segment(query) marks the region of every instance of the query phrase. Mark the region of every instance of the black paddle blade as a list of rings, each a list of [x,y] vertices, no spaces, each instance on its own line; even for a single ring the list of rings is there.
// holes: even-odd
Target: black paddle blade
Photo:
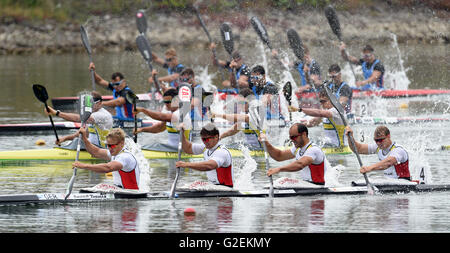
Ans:
[[[34,84],[32,87],[35,95],[38,100],[44,103],[48,100],[48,95],[47,91],[45,87],[39,84]]]
[[[251,18],[250,21],[253,27],[263,42],[271,49],[272,49],[269,39],[269,37],[265,27],[259,19],[255,16]]]
[[[234,43],[233,39],[232,30],[229,24],[227,23],[223,23],[220,27],[221,34],[222,38],[222,41],[226,50],[230,56],[233,52],[234,48]]]
[[[151,47],[146,37],[142,34],[137,36],[136,41],[137,46],[144,59],[148,62],[149,62],[152,60]]]
[[[291,102],[292,92],[292,86],[290,81],[288,81],[283,87],[283,92],[284,96],[290,105]]]
[[[331,6],[327,6],[325,9],[325,15],[333,32],[341,42],[342,40],[342,36],[341,29],[340,25],[339,20],[336,13],[334,8]]]
[[[289,44],[294,53],[297,57],[299,60],[303,61],[304,55],[304,47],[301,39],[297,32],[293,29],[289,29],[287,32],[287,36]]]
[[[89,118],[92,113],[93,103],[93,99],[91,95],[87,94],[83,94],[79,96],[79,100],[80,106],[79,110],[81,123],[84,124]]]
[[[136,15],[136,22],[138,31],[142,34],[145,34],[147,30],[147,18],[146,20],[145,12],[143,10],[139,10]]]
[[[84,46],[86,50],[89,55],[92,54],[92,50],[91,49],[87,32],[83,25],[81,25],[80,28],[81,39]]]
[[[345,111],[343,107],[339,101],[338,101],[336,96],[332,93],[329,87],[327,86],[328,82],[324,82],[322,85],[325,90],[328,97],[333,106],[337,109],[340,115],[343,120],[344,121],[345,121],[344,117],[345,113]]]
[[[133,92],[129,91],[128,91],[126,95],[126,101],[127,99],[128,103],[133,104],[135,105],[138,100],[137,94],[136,96]]]

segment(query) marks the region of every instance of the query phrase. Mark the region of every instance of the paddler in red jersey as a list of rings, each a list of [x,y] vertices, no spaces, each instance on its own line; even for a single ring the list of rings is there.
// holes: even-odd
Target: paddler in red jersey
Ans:
[[[139,190],[140,173],[139,164],[135,156],[125,148],[125,132],[119,128],[115,128],[110,131],[106,137],[106,143],[107,149],[98,148],[98,147],[89,142],[86,136],[86,128],[80,128],[79,132],[80,132],[87,151],[94,157],[108,161],[107,163],[91,164],[82,163],[78,161],[73,163],[73,167],[90,170],[99,173],[107,173],[112,172],[114,185],[126,189],[132,189]]]
[[[409,165],[409,159],[407,151],[402,147],[393,142],[392,142],[389,129],[385,126],[379,126],[375,130],[374,137],[375,144],[366,144],[360,143],[355,140],[355,144],[358,152],[361,154],[377,154],[380,161],[368,166],[362,166],[360,169],[360,173],[365,173],[376,170],[384,170],[384,175],[389,178],[411,180]],[[347,137],[351,134],[353,137],[353,130],[347,125],[346,130]]]

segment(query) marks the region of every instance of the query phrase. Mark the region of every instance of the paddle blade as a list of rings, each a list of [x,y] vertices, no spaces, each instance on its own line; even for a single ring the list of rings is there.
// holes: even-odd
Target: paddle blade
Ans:
[[[45,87],[39,84],[35,84],[32,86],[33,90],[33,91],[37,99],[44,103],[48,100],[48,95],[47,91]]]
[[[84,47],[89,55],[93,54],[91,49],[87,32],[83,25],[81,25],[80,28],[81,39]]]
[[[331,6],[327,6],[325,9],[325,15],[333,32],[337,37],[341,42],[342,40],[342,36],[341,29],[338,17],[336,13],[334,8]]]
[[[304,55],[304,47],[302,41],[297,32],[293,29],[289,29],[287,32],[287,36],[289,44],[294,53],[299,60],[303,61]]]
[[[323,87],[325,90],[327,95],[330,100],[330,101],[335,108],[336,108],[344,122],[346,123],[345,116],[344,118],[345,112],[345,111],[343,107],[339,101],[338,101],[336,96],[334,95],[326,84],[328,83],[326,81],[323,85]]]
[[[149,62],[152,60],[151,49],[150,45],[147,39],[143,34],[137,36],[136,41],[137,46],[144,59],[148,62]]]
[[[83,94],[79,96],[80,105],[79,110],[81,123],[84,124],[89,118],[92,113],[93,101],[93,99],[91,95],[85,94]]]
[[[231,55],[234,49],[234,44],[232,32],[230,25],[227,23],[223,23],[220,27],[221,37],[222,35],[222,41],[227,52]]]
[[[251,18],[250,21],[253,27],[263,42],[271,49],[272,49],[269,39],[269,37],[264,25],[263,26],[262,22],[255,16]]]
[[[128,102],[129,103],[135,105],[138,100],[138,99],[137,95],[130,91],[128,91],[126,95],[126,99]]]
[[[291,104],[292,90],[292,86],[290,81],[288,81],[283,87],[283,94],[286,99],[287,100],[289,104]]]
[[[147,20],[145,14],[146,13],[142,10],[139,10],[136,14],[136,22],[138,31],[142,34],[146,34],[145,33],[147,30]]]

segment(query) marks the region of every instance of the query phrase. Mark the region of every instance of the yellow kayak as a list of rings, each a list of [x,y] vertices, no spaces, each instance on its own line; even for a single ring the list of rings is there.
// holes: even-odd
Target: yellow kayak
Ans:
[[[76,154],[76,150],[63,149],[55,147],[51,149],[38,149],[22,150],[0,151],[0,161],[23,160],[75,160]],[[144,156],[148,159],[178,159],[178,152],[172,152],[148,150],[143,150]],[[347,147],[342,148],[322,148],[326,155],[337,154],[350,154],[351,150]],[[87,151],[80,151],[79,160],[98,160],[92,157]],[[254,150],[249,152],[252,157],[263,157],[265,153],[261,150]],[[235,157],[243,157],[242,151],[237,149],[229,149],[232,156]],[[202,155],[190,155],[182,152],[182,158],[202,158]]]

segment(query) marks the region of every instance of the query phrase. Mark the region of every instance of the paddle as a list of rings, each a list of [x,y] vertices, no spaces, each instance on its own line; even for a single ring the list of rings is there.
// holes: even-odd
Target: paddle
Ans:
[[[261,122],[260,118],[257,111],[258,107],[254,107],[249,109],[249,116],[252,122],[255,122],[256,124],[257,129],[262,133],[263,131],[261,125],[264,122]],[[270,168],[269,160],[266,143],[267,142],[263,141],[263,146],[265,159],[266,165],[266,170],[267,172]],[[274,192],[273,181],[272,176],[269,176],[270,184],[269,198],[274,196]]]
[[[323,89],[324,88],[329,99],[333,106],[335,107],[339,114],[346,127],[348,123],[344,115],[345,115],[344,109],[335,96],[326,85],[329,82],[325,81],[323,85]],[[360,167],[364,166],[363,165],[362,161],[356,147],[355,142],[353,138],[353,136],[349,135],[350,142],[352,149],[354,152],[358,160]],[[368,194],[372,195],[376,192],[378,192],[378,190],[375,186],[370,183],[366,173],[363,173],[364,178],[367,185],[368,190]]]
[[[44,103],[47,112],[51,112],[50,111],[47,104],[48,96],[48,95],[47,91],[45,87],[39,84],[33,84],[33,86],[32,86],[34,94],[38,100]],[[59,138],[51,115],[49,115],[49,117],[56,139],[58,142],[59,144]]]
[[[183,121],[184,117],[184,109],[186,108],[190,110],[190,102],[192,94],[191,88],[189,84],[185,83],[181,83],[179,86],[178,99],[179,97],[179,123],[180,125]],[[175,192],[177,181],[178,181],[181,168],[177,167],[176,170],[176,176],[174,181],[171,187],[170,194],[170,198],[173,198],[175,196]],[[179,132],[178,154],[178,161],[182,160],[181,159],[182,145],[182,140],[184,132],[181,128]]]
[[[139,10],[136,15],[136,20],[137,28],[140,33],[145,35],[145,34],[147,30],[147,21],[144,10]]]
[[[86,95],[80,95],[79,98],[80,108],[79,106],[80,113],[80,120],[82,124],[82,127],[85,127],[86,123],[86,122],[89,118],[92,112],[93,100],[91,95],[84,94]],[[69,196],[71,194],[76,175],[77,171],[77,167],[73,167],[73,174],[68,184],[68,186],[66,190],[65,199],[66,200]],[[78,137],[77,148],[76,158],[75,162],[79,161],[79,155],[81,147],[81,138],[80,136]]]
[[[220,29],[223,44],[225,49],[230,56],[231,58],[234,48],[234,44],[231,26],[227,23],[226,22],[221,24]],[[232,86],[237,87],[238,87],[238,84],[236,78],[235,71],[236,70],[232,69],[232,73],[233,77],[232,81]]]
[[[142,34],[141,34],[137,36],[136,41],[137,46],[141,54],[149,67],[150,73],[152,73],[153,69],[151,62],[152,58],[151,49],[150,45],[146,37]],[[157,78],[155,74],[153,77],[154,84],[157,92],[159,92],[162,96],[162,92]],[[153,99],[155,99],[155,96],[153,96]]]
[[[136,95],[130,90],[129,90],[126,95],[126,99],[129,103],[133,104],[134,110],[135,112],[136,110],[136,104],[139,99],[137,95]],[[135,132],[134,137],[134,142],[137,143],[137,115],[134,115],[134,121],[135,129],[134,127]]]
[[[291,105],[292,91],[292,86],[290,81],[288,81],[283,87],[283,94],[288,103],[289,107]],[[289,118],[292,123],[292,114],[288,109],[289,113]]]
[[[193,8],[195,13],[201,25],[207,36],[210,43],[210,44],[212,43],[212,39],[208,30],[203,20],[200,15],[198,10],[197,7],[194,6]],[[214,59],[214,62],[217,66],[217,60],[216,51],[214,47],[212,50]]]
[[[291,48],[298,59],[303,62],[304,60],[304,46],[300,37],[296,31],[297,30],[292,29],[288,29],[287,34],[288,41]]]
[[[250,21],[253,27],[259,36],[262,41],[272,50],[272,48],[271,44],[269,40],[269,37],[264,25],[262,23],[258,18],[258,17],[255,16],[251,18]]]
[[[342,37],[342,32],[339,20],[335,10],[330,4],[329,6],[325,7],[325,15],[331,28],[333,32],[341,43],[343,42]],[[350,63],[351,70],[356,80],[356,77],[352,64]],[[344,52],[347,56],[348,55],[345,49]]]
[[[91,62],[93,62],[92,56],[92,52],[89,41],[88,35],[86,30],[82,24],[80,27],[80,30],[81,38],[84,48],[85,48],[87,53],[88,53],[90,63]],[[95,85],[94,70],[92,69],[90,69],[91,78],[92,86],[93,90],[95,90]]]

